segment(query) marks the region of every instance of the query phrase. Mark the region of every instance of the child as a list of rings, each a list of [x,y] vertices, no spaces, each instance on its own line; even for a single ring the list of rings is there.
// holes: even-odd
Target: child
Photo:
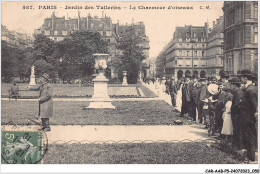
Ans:
[[[225,136],[225,139],[227,143],[228,141],[229,140],[231,135],[233,135],[233,127],[231,117],[231,112],[232,98],[233,98],[232,94],[228,93],[227,98],[227,102],[225,106],[223,116],[222,115],[223,121],[223,125],[222,129],[221,134]]]

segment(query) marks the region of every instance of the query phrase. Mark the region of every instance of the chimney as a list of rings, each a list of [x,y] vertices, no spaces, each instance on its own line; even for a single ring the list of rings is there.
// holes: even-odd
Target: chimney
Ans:
[[[55,12],[53,12],[51,17],[52,19],[52,30],[54,30],[55,17]]]
[[[215,26],[215,21],[213,21],[213,29]]]

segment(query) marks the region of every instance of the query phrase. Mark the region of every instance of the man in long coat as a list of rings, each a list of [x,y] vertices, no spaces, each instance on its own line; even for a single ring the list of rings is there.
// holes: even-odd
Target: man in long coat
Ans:
[[[242,113],[241,107],[243,102],[244,96],[244,92],[242,88],[241,90],[241,82],[239,78],[237,77],[235,77],[230,80],[231,86],[232,91],[233,89],[233,96],[231,110],[231,114],[233,129],[233,138],[232,143],[233,147],[237,149],[237,150],[241,150],[243,145],[242,143],[243,141],[242,136],[241,125],[242,127],[241,116],[241,111]]]
[[[173,108],[174,107],[176,106],[176,99],[177,93],[177,89],[176,85],[174,81],[174,77],[171,77],[171,80],[169,86],[169,90],[171,98]]]
[[[244,70],[240,73],[242,73],[241,78],[242,83],[244,83],[246,88],[245,89],[244,99],[242,105],[242,126],[242,131],[244,132],[246,147],[248,160],[255,161],[255,154],[257,146],[257,141],[256,118],[258,115],[258,91],[256,87],[252,84],[252,80],[255,79],[250,70]]]
[[[191,98],[191,115],[194,121],[196,121],[196,111],[198,104],[198,100],[199,92],[200,84],[198,82],[198,77],[197,75],[193,75],[193,82],[190,88]]]
[[[39,98],[38,100],[39,102],[38,117],[41,118],[42,123],[42,127],[38,130],[50,131],[51,129],[50,130],[49,117],[50,119],[53,115],[53,99],[52,94],[53,88],[51,84],[49,82],[48,84],[49,75],[46,73],[44,73],[40,78],[39,80],[41,84],[40,86],[36,88],[30,87],[30,89],[35,90],[39,90]]]
[[[182,88],[182,103],[181,112],[180,116],[183,117],[185,113],[186,114],[190,114],[191,109],[190,100],[191,102],[190,88],[192,84],[191,79],[190,81],[191,77],[190,73],[187,73],[185,76],[185,81]]]

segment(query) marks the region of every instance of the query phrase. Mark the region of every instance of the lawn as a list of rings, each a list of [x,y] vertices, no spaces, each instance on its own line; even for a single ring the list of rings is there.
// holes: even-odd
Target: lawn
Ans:
[[[75,84],[53,84],[53,96],[56,97],[91,97],[93,94],[93,90],[94,90],[93,86],[82,86]],[[120,84],[109,84],[108,87],[108,94],[113,97],[119,96],[130,97],[140,97],[140,89],[142,90],[146,98],[147,97],[156,97],[156,95],[148,89],[142,85],[140,84],[134,84],[136,85],[131,84],[127,86],[123,86]],[[29,84],[18,84],[20,92],[21,98],[36,98],[40,95],[38,91],[30,91],[25,87]],[[1,88],[1,96],[4,97],[8,97],[8,91],[10,88],[12,84],[2,83]]]
[[[221,151],[223,150],[213,146],[209,147],[206,146],[207,142],[197,142],[185,143],[177,142],[175,143],[140,143],[118,144],[53,144],[49,145],[49,149],[46,155],[42,161],[46,164],[238,164],[243,162],[242,160],[231,154]]]
[[[70,102],[54,101],[54,115],[50,121],[52,125],[167,125],[174,124],[175,119],[179,119],[183,120],[183,124],[191,124],[191,122],[185,118],[180,118],[178,113],[176,113],[172,107],[163,101],[129,101],[111,102],[116,106],[116,110],[104,109],[99,110],[97,109],[85,109],[85,107],[89,105],[89,102]],[[27,118],[30,118],[37,115],[38,110],[38,102],[30,101],[2,101],[1,116],[2,124],[6,124],[11,121],[15,124],[24,125],[29,124],[33,124],[32,122],[28,122]]]

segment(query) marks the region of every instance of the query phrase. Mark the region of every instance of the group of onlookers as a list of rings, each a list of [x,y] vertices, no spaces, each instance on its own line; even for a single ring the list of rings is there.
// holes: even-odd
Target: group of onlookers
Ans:
[[[176,82],[173,76],[165,82],[166,92],[171,96],[172,104],[176,108],[181,102],[180,117],[188,116],[199,123],[204,124],[207,129],[210,136],[218,136],[224,143],[231,144],[234,149],[238,150],[247,149],[247,156],[250,161],[255,161],[255,151],[257,151],[257,134],[258,100],[257,102],[258,95],[257,84],[256,82],[257,76],[253,75],[250,70],[242,70],[240,74],[231,78],[226,72],[222,72],[219,79],[212,77],[213,78],[199,77],[196,75],[191,76],[191,73],[186,73],[184,78],[179,78]]]

